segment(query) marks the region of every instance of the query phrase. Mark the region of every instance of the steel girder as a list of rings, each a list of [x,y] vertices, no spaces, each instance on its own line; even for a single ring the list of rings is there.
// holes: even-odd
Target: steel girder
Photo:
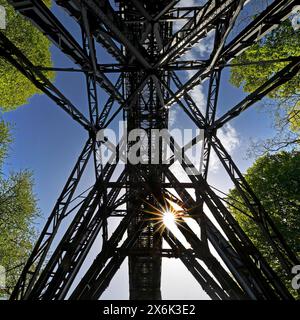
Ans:
[[[266,34],[271,31],[285,19],[286,19],[293,9],[297,2],[296,0],[291,0],[287,1],[283,0],[274,2],[266,8],[264,12],[257,16],[255,20],[251,23],[237,36],[227,45],[223,49],[218,58],[218,63],[223,64],[229,61],[260,39]],[[210,75],[213,70],[213,63],[214,59],[211,59],[207,65],[201,69],[175,93],[176,99],[172,98],[166,101],[166,105],[170,106],[178,99],[188,91],[192,89],[196,85],[202,82]],[[215,67],[219,65],[217,63]]]
[[[209,138],[210,143],[236,187],[237,190],[242,197],[246,206],[251,212],[256,223],[261,229],[264,236],[269,243],[280,262],[285,269],[288,275],[293,265],[297,264],[298,260],[294,253],[290,249],[285,240],[282,236],[274,223],[248,183],[233,161],[228,153],[220,141],[216,136],[214,136]]]
[[[99,115],[98,97],[97,88],[97,61],[95,43],[94,39],[91,34],[90,25],[88,18],[86,7],[82,7],[81,14],[82,12],[82,24],[81,28],[82,38],[82,43],[86,56],[88,56],[91,62],[92,72],[90,71],[85,73],[86,79],[87,94],[88,100],[88,105],[90,120],[93,126],[97,128]],[[95,174],[97,180],[101,174],[101,164],[98,158],[98,151],[99,147],[97,141],[94,145],[94,150],[93,150]]]
[[[254,288],[255,284],[261,286],[256,293],[266,290],[265,294],[269,297],[274,297],[279,293],[282,298],[287,298],[289,295],[288,291],[284,287],[274,272],[268,265],[259,252],[251,242],[235,220],[230,213],[208,185],[204,178],[200,175],[196,176],[191,175],[190,178],[195,187],[195,192],[199,195],[201,199],[197,199],[199,204],[191,204],[192,198],[184,189],[180,188],[180,183],[168,169],[165,173],[167,178],[171,182],[181,198],[185,197],[184,201],[192,208],[199,207],[200,212],[204,202],[220,225],[231,243],[240,256],[238,259],[246,259],[242,262],[239,263],[246,264],[247,273],[252,269],[254,276],[251,280],[250,288]],[[213,225],[202,210],[200,215],[204,216],[206,226],[209,225],[215,229],[214,234],[218,233]],[[185,169],[189,168],[193,168],[193,165],[186,156],[182,164]],[[269,283],[275,286],[279,286],[274,291],[266,286],[264,278],[267,278]],[[173,147],[179,152],[180,148],[175,142]],[[253,261],[259,261],[259,269]],[[225,253],[215,248],[220,255]],[[240,277],[243,271],[239,269],[238,276]],[[289,250],[286,253],[286,258],[289,258]],[[209,239],[208,228],[205,230]],[[291,252],[292,257],[297,260]],[[218,243],[223,243],[219,239]],[[239,247],[241,244],[244,248]],[[279,288],[279,292],[275,291]],[[228,248],[228,243],[226,247]]]
[[[114,275],[128,254],[128,249],[132,247],[145,226],[145,221],[140,221],[134,233],[129,234],[127,238],[123,243],[121,247],[117,249],[117,246],[125,232],[131,219],[132,219],[135,212],[131,210],[123,219],[101,252],[96,258],[91,266],[72,294],[70,298],[75,300],[84,299],[98,300],[101,295],[109,284]],[[107,266],[106,264],[109,259],[111,259]]]
[[[208,65],[208,60],[201,60],[182,60],[168,63],[167,65],[163,65],[159,66],[158,70],[175,71],[195,71],[199,70]],[[114,73],[129,72],[133,72],[138,70],[138,66],[134,65],[126,66],[121,64],[115,63],[109,63],[107,64],[98,64],[99,69],[104,73]],[[238,63],[234,63],[227,62],[229,63],[218,64],[218,68],[225,67],[244,66],[257,64],[258,65],[270,64],[278,62],[287,62],[291,61],[296,58],[292,56],[285,58],[279,59],[275,59],[260,61],[253,61]],[[74,69],[67,69],[65,71],[81,71]],[[65,70],[57,68],[57,71],[63,71]],[[53,70],[55,71],[55,67]]]
[[[119,12],[107,0],[55,1],[61,6],[77,21],[83,33],[82,47],[55,17],[48,8],[38,1],[10,1],[17,10],[30,20],[86,73],[90,122],[28,60],[5,36],[1,35],[1,54],[38,87],[55,101],[89,132],[90,137],[47,223],[12,295],[11,299],[64,299],[69,295],[72,299],[99,298],[126,257],[129,257],[130,299],[160,299],[160,277],[161,259],[166,251],[162,247],[162,239],[155,233],[156,227],[147,220],[147,207],[162,204],[164,197],[173,198],[165,189],[170,187],[179,194],[182,207],[188,209],[189,215],[199,223],[201,228],[200,240],[182,219],[178,227],[192,248],[187,251],[171,232],[164,232],[163,237],[170,245],[171,251],[165,255],[179,257],[199,283],[212,299],[291,299],[290,294],[205,180],[207,176],[210,150],[214,149],[256,220],[261,226],[275,252],[289,267],[298,261],[289,248],[238,169],[216,136],[217,129],[271,91],[296,75],[299,70],[299,57],[294,57],[286,67],[218,120],[215,119],[222,68],[234,57],[260,39],[288,16],[297,1],[275,1],[231,41],[225,42],[244,1],[233,0],[209,0],[203,7],[183,8],[176,7],[177,1],[119,1]],[[205,130],[205,168],[203,176],[191,176],[188,183],[179,182],[167,165],[139,166],[128,165],[116,181],[111,181],[116,165],[96,163],[97,182],[78,206],[78,210],[65,233],[48,262],[43,263],[61,220],[65,216],[77,185],[93,148],[101,144],[96,139],[97,130],[108,126],[122,110],[129,129],[141,128],[146,130],[167,128],[168,118],[168,106],[177,102],[196,125]],[[215,30],[215,47],[209,59],[202,61],[176,61],[211,30]],[[102,250],[72,293],[70,288],[101,229],[103,233],[103,245]],[[187,92],[202,82],[210,76],[207,107],[204,115]],[[95,39],[117,60],[118,64],[102,65],[97,62]],[[110,239],[107,234],[107,218],[115,216],[124,217]],[[96,82],[110,95],[101,113],[98,104]],[[184,83],[175,71],[190,69],[198,70],[190,80]],[[188,22],[176,33],[172,33],[172,22],[178,18]],[[204,202],[226,236],[222,234],[203,210]],[[115,85],[105,76],[105,72],[120,72],[120,76]],[[209,249],[209,243],[213,246],[227,267],[222,267]],[[120,102],[120,107],[110,116],[114,101]],[[190,187],[196,191],[195,201],[185,189]],[[186,158],[182,165],[184,169],[193,167]],[[208,269],[202,268],[197,259],[201,259]],[[121,245],[120,241],[127,230],[127,238]],[[196,138],[188,144],[193,147]],[[173,143],[172,150],[180,148]],[[126,209],[118,209],[125,203]],[[126,152],[132,147],[128,143]],[[142,147],[140,152],[148,153]]]
[[[31,290],[38,275],[45,261],[47,254],[62,221],[68,214],[67,210],[72,199],[77,186],[91,154],[93,147],[93,143],[92,139],[89,139],[84,147],[82,152],[79,157],[57,201],[53,210],[48,218],[47,222],[43,229],[23,270],[11,296],[14,299],[25,299],[27,293]]]
[[[0,55],[15,67],[19,71],[32,82],[38,88],[51,98],[54,102],[66,112],[76,121],[87,130],[92,130],[92,125],[86,118],[79,110],[79,109],[74,106],[72,102],[65,97],[44,75],[41,71],[37,70],[35,67],[17,47],[1,32],[0,35]]]
[[[99,287],[103,280],[101,276],[104,271],[103,269],[107,261],[111,258],[119,259],[119,266],[128,254],[128,252],[120,254],[120,251],[127,249],[129,244],[135,245],[132,241],[136,242],[146,225],[146,221],[142,220],[138,222],[138,227],[133,231],[135,232],[128,233],[128,244],[123,243],[121,249],[116,248],[118,245],[128,228],[130,221],[137,217],[140,203],[142,198],[146,193],[144,189],[140,188],[141,189],[134,194],[134,199],[132,200],[135,204],[135,210],[128,211],[110,238],[105,244],[102,251],[96,258],[91,266],[73,292],[70,298],[73,299],[97,299],[100,297],[104,290],[99,291]],[[118,268],[113,271],[116,272]],[[99,285],[99,279],[101,280]]]
[[[217,108],[219,88],[220,88],[220,83],[221,71],[217,70],[211,74],[210,78],[207,101],[205,120],[205,123],[210,127],[214,122],[216,114]],[[208,138],[210,133],[207,129],[204,131],[203,150],[203,156],[202,167],[200,168],[202,176],[207,179],[209,168],[209,162],[211,149],[211,145],[208,142]]]
[[[90,13],[94,15],[109,29],[113,36],[121,42],[132,54],[142,66],[146,68],[150,68],[149,62],[145,59],[144,55],[147,54],[142,46],[137,43],[133,43],[134,39],[124,23],[115,13],[108,1],[103,0],[95,2],[94,0],[83,0],[82,3],[90,9]],[[81,3],[75,0],[70,2],[78,5]]]
[[[186,239],[191,246],[194,253],[195,251],[195,256],[204,262],[207,268],[215,277],[227,298],[234,299],[241,299],[245,298],[245,295],[236,283],[227,272],[221,265],[219,261],[212,255],[206,241],[204,239],[200,240],[193,231],[183,219],[179,217],[178,222],[179,229]],[[180,248],[182,246],[177,246]]]
[[[203,161],[204,169],[204,176],[206,177],[208,168],[207,166],[210,149],[213,148],[245,202],[247,207],[255,218],[255,220],[259,226],[278,257],[281,263],[285,267],[287,274],[292,266],[296,264],[298,260],[294,254],[290,250],[274,224],[261,204],[239,170],[232,159],[219,140],[216,135],[216,129],[220,128],[227,122],[234,118],[265,96],[274,89],[287,82],[299,73],[300,59],[295,57],[291,62],[267,81],[225,114],[215,121],[207,122],[207,126],[205,132]],[[208,99],[208,104],[211,104],[211,97],[209,92]],[[215,114],[215,106],[211,111]],[[209,91],[211,93],[211,81]]]
[[[103,169],[94,186],[78,205],[78,210],[63,237],[60,241],[50,259],[44,264],[42,272],[39,274],[39,268],[33,271],[34,278],[31,282],[31,286],[27,288],[26,283],[26,290],[16,287],[15,294],[15,298],[28,299],[61,299],[65,297],[70,286],[101,229],[105,226],[107,218],[112,211],[128,201],[129,197],[128,192],[118,198],[121,188],[117,186],[111,189],[107,195],[106,182],[110,180],[115,170],[116,165],[106,165]],[[82,176],[83,167],[80,172],[79,167],[83,160],[81,160],[75,167],[69,181],[78,184],[75,174]],[[124,180],[125,176],[124,171],[115,182],[120,183]],[[24,277],[31,275],[32,270],[24,268]],[[70,199],[66,202],[62,202],[63,208],[69,205]],[[67,185],[64,190],[67,188],[68,193],[72,191],[70,186]],[[44,262],[47,252],[45,252],[40,264]],[[94,146],[90,145],[89,157]],[[48,236],[48,230],[40,236]],[[56,232],[59,226],[55,220]],[[85,167],[88,159],[85,159],[84,167]],[[60,221],[66,216],[60,216]],[[23,296],[19,297],[21,291]],[[116,158],[113,153],[112,158]],[[52,220],[57,217],[52,216]],[[51,241],[55,235],[53,234]],[[50,243],[47,249],[49,250]]]
[[[66,295],[83,262],[103,225],[107,212],[111,211],[115,208],[110,208],[104,203],[103,194],[105,191],[105,184],[96,184],[86,197],[59,244],[44,268],[33,289],[28,296],[28,299],[63,299]],[[118,192],[118,189],[112,189],[107,198],[113,197],[115,192]],[[107,173],[109,178],[115,168],[109,168]]]
[[[204,143],[207,143],[214,150],[238,191],[244,201],[244,204],[252,214],[254,220],[260,228],[265,239],[270,245],[285,271],[288,275],[291,267],[292,266],[298,263],[298,259],[294,253],[290,249],[285,240],[280,233],[265,209],[256,196],[254,192],[243,176],[234,162],[220,141],[215,134],[208,134]],[[188,145],[192,146],[197,140],[196,136]],[[184,152],[182,150],[187,150],[182,148],[180,152]],[[178,150],[180,149],[177,145]],[[202,205],[203,203],[199,200]]]
[[[111,34],[106,30],[102,23],[97,24],[93,24],[91,32],[98,43],[99,42],[118,62],[125,63],[125,57],[122,52],[122,51],[117,45],[113,39]],[[61,6],[65,9],[68,14],[82,25],[83,24],[82,17],[82,6],[79,2],[63,1],[56,1],[57,5]]]
[[[264,217],[269,215],[258,200],[236,165],[219,140],[216,135],[216,129],[220,128],[227,122],[234,118],[258,101],[264,97],[270,92],[281,85],[287,82],[299,73],[300,58],[296,57],[291,59],[292,61],[286,66],[253,92],[232,108],[224,115],[215,121],[209,121],[209,118],[206,119],[207,123],[205,133],[203,158],[204,174],[206,178],[208,167],[208,159],[211,147],[213,148],[238,190],[242,197],[246,203],[246,207],[254,214],[255,220],[264,233],[267,240],[275,252],[278,258],[288,274],[292,266],[296,264],[298,260],[296,256],[292,253],[278,231],[275,225],[271,221],[267,223],[264,221]],[[210,93],[212,88],[210,83],[208,99],[208,105],[212,101]],[[216,105],[211,109],[214,118]],[[191,146],[197,141],[197,137],[190,142]],[[247,190],[246,195],[244,190]]]
[[[83,23],[82,28],[82,41],[84,50],[86,56],[88,56],[91,63],[92,71],[86,72],[86,76],[88,99],[89,111],[90,117],[90,121],[94,126],[97,125],[98,119],[98,114],[99,108],[98,108],[97,85],[96,87],[97,79],[97,59],[96,54],[95,43],[94,39],[91,34],[90,25],[88,19],[86,7],[82,7],[82,19]]]
[[[146,156],[151,159],[152,156],[151,151],[154,143],[151,138],[151,130],[167,128],[167,111],[164,107],[164,100],[166,97],[166,91],[160,83],[160,79],[168,83],[168,78],[163,73],[155,74],[147,74],[148,64],[141,61],[139,61],[146,70],[140,70],[136,73],[128,74],[125,80],[125,91],[131,96],[141,82],[140,90],[132,97],[130,105],[125,115],[129,132],[134,129],[144,129],[148,136],[140,151],[141,155]],[[133,248],[135,250],[142,251],[145,253],[138,256],[129,254],[129,287],[130,299],[148,299],[157,300],[161,299],[160,285],[161,263],[161,256],[150,256],[151,251],[161,252],[162,248],[162,239],[157,231],[157,226],[150,220],[146,219],[145,224]],[[152,24],[147,23],[144,30],[141,26],[137,26],[135,35],[139,42],[144,42],[144,49],[147,53],[145,57],[149,56],[153,59],[159,50],[162,41],[168,37],[168,23],[164,23],[160,26],[160,30],[157,35],[156,23]],[[161,196],[159,190],[157,195],[152,195],[152,187],[146,189],[146,193],[142,203],[136,203],[129,202],[127,205],[128,212],[133,211],[137,211],[137,216],[128,224],[128,236],[134,235],[139,224],[146,218],[145,211],[149,211],[155,204],[156,198]],[[160,185],[163,180],[163,176],[159,167],[154,166],[150,164],[140,165],[127,164],[127,168],[130,183],[135,183],[141,180],[141,174],[149,180],[148,184]],[[124,17],[125,21],[134,19],[140,16],[140,10],[132,11],[124,12]],[[152,17],[155,13],[155,6],[163,8],[166,1],[163,1],[159,4],[149,3],[147,10]],[[132,55],[138,58],[126,44],[124,44],[129,60]],[[123,11],[127,6],[126,2],[120,2],[120,7]],[[132,186],[128,190],[138,190],[139,188]],[[138,170],[139,175],[132,174]],[[129,142],[128,148],[130,152],[131,146]],[[159,154],[161,154],[161,145],[159,147]]]
[[[179,257],[183,263],[187,268],[193,275],[205,292],[209,295],[211,299],[216,300],[220,300],[237,299],[241,297],[232,296],[228,295],[224,290],[207,272],[200,264],[192,254],[191,252],[187,251],[183,245],[177,239],[172,233],[173,232],[169,231],[164,231],[164,238],[166,241],[174,251],[179,250],[184,253]]]
[[[196,123],[199,128],[204,128],[205,122],[205,118],[199,109],[199,108],[191,96],[187,93],[183,94],[183,99],[185,103],[185,106],[182,101],[178,99],[177,102],[184,110],[187,110],[186,113],[191,113],[190,119],[191,118],[192,119],[194,123]],[[179,89],[183,84],[179,77],[173,72],[171,74],[171,78],[174,82],[175,86]],[[175,96],[173,92],[172,91],[172,95]]]
[[[211,126],[213,128],[219,128],[223,126],[229,121],[238,116],[242,112],[251,106],[256,102],[260,100],[273,90],[277,88],[290,80],[299,73],[300,67],[300,57],[294,57],[292,61],[281,70],[268,80],[262,85],[231,109],[215,121]]]
[[[90,70],[94,70],[91,61],[82,48],[74,38],[51,12],[42,1],[30,0],[22,1],[24,0],[11,0],[10,2],[14,7],[18,11],[27,18],[54,44],[73,61],[81,67]],[[108,78],[98,70],[96,72],[96,77],[97,81],[102,88],[121,102],[123,102],[122,96],[115,88]]]
[[[189,49],[197,42],[205,37],[209,31],[215,29],[217,21],[226,14],[230,12],[235,11],[237,4],[245,1],[227,0],[211,0],[206,3],[201,10],[190,19],[173,37],[164,49],[162,55],[157,64],[159,65],[166,63],[174,58],[182,55]]]
[[[289,293],[272,270],[247,237],[242,231],[219,199],[200,176],[201,183],[194,181],[194,186],[198,184],[197,192],[201,195],[203,201],[220,225],[225,233],[228,240],[224,237],[203,211],[200,211],[202,206],[198,209],[198,204],[192,199],[190,195],[185,189],[181,187],[180,183],[176,178],[173,173],[168,170],[165,175],[173,185],[174,188],[183,200],[184,204],[191,208],[195,208],[194,213],[197,212],[197,216],[202,215],[205,220],[206,233],[208,239],[226,265],[232,275],[242,288],[247,299],[287,299],[291,298]],[[193,212],[191,212],[191,217],[193,217]]]
[[[217,24],[214,37],[214,47],[211,56],[210,60],[211,65],[215,65],[222,50],[223,50],[227,36],[228,36],[230,31],[233,27],[236,17],[240,12],[244,3],[242,0],[236,7],[233,17],[232,18],[230,10],[227,15]],[[205,119],[206,126],[210,126],[214,123],[217,110],[218,98],[220,86],[221,77],[221,73],[222,69],[216,69],[211,73],[209,81]],[[207,179],[209,163],[210,153],[210,145],[208,142],[208,137],[209,133],[208,130],[204,130],[203,153],[203,157],[202,164],[201,173],[205,179]]]

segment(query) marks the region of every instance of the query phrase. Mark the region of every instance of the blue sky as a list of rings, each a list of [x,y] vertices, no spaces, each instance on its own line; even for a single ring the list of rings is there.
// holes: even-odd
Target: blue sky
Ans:
[[[42,226],[50,212],[87,138],[87,133],[45,95],[36,95],[30,99],[28,104],[14,111],[2,115],[4,119],[13,124],[13,136],[14,140],[10,148],[10,155],[5,164],[4,174],[25,169],[31,170],[34,175],[35,183],[34,187],[42,217],[38,222],[38,229]],[[271,127],[271,119],[269,115],[260,111],[260,102],[231,122],[230,127],[221,134],[231,151],[231,154],[243,173],[251,164],[254,159],[246,159],[246,153],[251,138],[256,139],[271,137],[274,133]],[[174,259],[163,262],[162,286],[163,299],[198,299],[206,297],[182,264]],[[82,74],[60,72],[56,74],[55,85],[83,112],[87,114],[85,79]],[[219,103],[219,115],[240,101],[245,95],[240,89],[234,88],[228,83],[229,68],[223,74]],[[125,263],[112,282],[108,290],[102,297],[108,299],[128,299],[127,264]],[[216,162],[208,177],[210,183],[226,192],[232,185],[229,178]],[[71,31],[76,38],[80,40],[80,34],[73,21],[54,5],[52,10]],[[56,47],[52,46],[51,49],[54,66],[73,66],[69,59],[63,56]],[[190,125],[179,110],[174,115],[174,127],[181,125],[186,126]],[[205,103],[205,86],[195,89],[192,94],[195,99],[202,99],[202,103]],[[92,169],[85,176],[81,186],[82,190],[91,185],[92,181]],[[98,55],[99,60],[104,63],[112,61],[102,49]],[[107,95],[99,91],[100,108],[106,100]],[[199,54],[199,47],[206,43],[202,43],[196,50],[191,53],[195,55]],[[183,281],[176,281],[179,277]]]

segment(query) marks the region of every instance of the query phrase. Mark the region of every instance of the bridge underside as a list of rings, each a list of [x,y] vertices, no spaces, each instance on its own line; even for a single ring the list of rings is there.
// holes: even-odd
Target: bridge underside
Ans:
[[[199,1],[199,6],[187,7],[175,0],[121,0],[114,2],[106,0],[83,0],[53,1],[71,17],[80,29],[82,38],[78,40],[41,1],[30,0],[10,2],[18,12],[31,22],[76,65],[76,70],[56,68],[56,71],[79,71],[84,75],[88,94],[88,115],[74,104],[52,83],[43,74],[44,66],[35,66],[1,31],[0,36],[0,55],[21,72],[81,126],[88,134],[87,141],[43,230],[12,294],[11,299],[38,299],[45,300],[78,299],[99,299],[126,258],[129,264],[129,299],[161,300],[161,273],[162,257],[180,259],[211,299],[292,299],[290,292],[241,228],[220,197],[207,182],[211,151],[215,152],[251,214],[252,218],[282,265],[282,270],[290,270],[298,261],[270,217],[217,136],[218,130],[271,91],[289,80],[299,72],[300,64],[299,57],[291,57],[280,71],[224,114],[217,118],[218,97],[223,69],[231,60],[287,19],[297,2],[292,0],[275,0],[244,28],[231,37],[230,34],[241,11],[246,4],[243,0],[219,0]],[[189,181],[183,183],[171,168],[173,157],[168,163],[162,162],[164,145],[161,137],[152,136],[153,130],[168,129],[170,109],[175,103],[196,128],[203,130],[203,165],[200,174],[181,146],[171,138],[167,147],[174,153],[184,155],[180,165],[189,174]],[[123,139],[116,146],[106,139],[101,140],[97,134],[120,118],[126,121],[127,132],[142,131],[136,141]],[[182,207],[182,215],[177,216],[177,227],[190,247],[185,247],[170,230],[161,229],[163,209],[168,210],[170,201]],[[209,34],[214,39],[210,55],[202,60],[188,60],[188,52]],[[189,92],[207,79],[208,86],[206,110],[201,110]],[[90,161],[94,162],[95,182],[87,192],[82,193],[77,189]],[[81,269],[100,233],[103,246],[85,270]],[[126,162],[121,169],[118,165],[124,153],[146,159],[145,163]],[[186,216],[198,222],[201,233],[199,238],[184,220]],[[120,152],[111,152],[112,161],[104,162],[101,156],[103,148]],[[100,52],[104,49],[109,53],[113,62],[103,63]],[[108,232],[111,219],[119,218],[120,222],[112,233]],[[68,227],[61,232],[62,221],[69,219]],[[188,80],[182,75],[182,71],[193,71]],[[190,147],[199,144],[195,136],[189,143]],[[102,91],[109,96],[104,104]],[[163,240],[168,244],[169,249],[162,248]],[[139,141],[139,149],[134,148]],[[158,223],[157,214],[161,215]]]

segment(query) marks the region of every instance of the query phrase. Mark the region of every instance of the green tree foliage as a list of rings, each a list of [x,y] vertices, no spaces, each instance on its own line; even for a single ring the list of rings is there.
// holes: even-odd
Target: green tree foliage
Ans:
[[[276,154],[268,154],[257,159],[255,163],[246,171],[245,178],[268,212],[276,225],[292,249],[296,254],[300,254],[300,222],[300,151],[289,152],[283,151]],[[277,259],[263,237],[254,221],[245,214],[252,215],[242,204],[243,201],[237,190],[234,189],[229,192],[230,201],[236,208],[229,206],[231,211],[238,221],[243,229],[264,255],[272,266],[279,271],[279,263]],[[242,213],[237,209],[240,209],[247,214]],[[233,201],[233,199],[237,200],[240,202]]]
[[[300,101],[298,101],[296,107],[291,110],[290,109],[289,116],[288,114],[291,130],[299,135],[300,135]]]
[[[35,197],[33,193],[33,183],[32,174],[28,171],[15,172],[5,175],[2,172],[3,163],[7,154],[11,139],[9,127],[4,121],[0,121],[0,265],[6,269],[6,288],[0,288],[0,298],[10,293],[15,284],[32,248],[35,236],[35,231],[33,223],[38,215]],[[19,14],[10,6],[6,0],[0,0],[0,5],[5,6],[7,27],[3,32],[27,57],[34,65],[52,66],[50,50],[50,42],[28,21]],[[27,103],[31,96],[40,92],[30,81],[2,58],[0,58],[0,108],[4,111],[9,111]],[[54,74],[51,72],[43,72],[49,79],[53,79]],[[43,0],[47,6],[51,6],[51,0]]]
[[[2,164],[6,155],[8,150],[8,146],[11,141],[9,130],[9,126],[4,121],[0,121],[0,164]]]
[[[34,220],[37,218],[38,212],[36,205],[36,200],[32,190],[33,182],[31,173],[26,171],[15,173],[11,173],[8,177],[3,174],[0,175],[0,265],[4,267],[6,271],[6,287],[0,290],[0,297],[10,294],[26,261],[31,250],[35,235],[35,231],[33,225]],[[3,153],[2,161],[5,156],[10,139],[9,131],[5,123],[1,122],[0,129],[0,149]],[[3,162],[0,164],[2,168]]]
[[[300,56],[300,32],[293,29],[289,20],[287,20],[282,25],[275,29],[256,44],[253,45],[232,61],[233,64],[238,64],[246,62],[251,62],[273,60],[283,59],[295,56]],[[252,92],[284,67],[289,62],[279,62],[275,63],[254,64],[245,66],[235,66],[231,68],[231,83],[237,87],[242,87],[245,92]],[[276,99],[282,99],[286,102],[285,105],[286,111],[289,115],[291,120],[291,129],[295,132],[300,131],[300,117],[299,113],[300,107],[300,77],[296,76],[285,84],[274,90],[269,94],[269,98]],[[287,101],[293,101],[289,104]]]
[[[52,66],[50,50],[50,41],[35,27],[27,20],[14,10],[12,6],[5,0],[0,0],[0,5],[4,6],[6,10],[6,14],[7,26],[6,30],[2,31],[27,57],[35,65]],[[2,58],[0,58],[0,108],[4,111],[9,111],[27,103],[29,98],[35,94],[40,92],[31,82],[11,65]],[[49,79],[53,79],[54,74],[51,72],[43,72]],[[52,0],[44,0],[46,5],[50,6]]]

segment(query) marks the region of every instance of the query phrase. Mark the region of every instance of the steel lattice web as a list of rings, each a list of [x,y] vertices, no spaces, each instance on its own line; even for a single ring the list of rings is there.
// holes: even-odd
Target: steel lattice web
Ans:
[[[43,75],[43,67],[34,66],[15,45],[0,32],[0,54],[21,72],[87,131],[88,139],[39,238],[10,299],[99,299],[127,256],[129,263],[129,286],[131,299],[161,299],[160,282],[162,257],[175,257],[180,259],[211,299],[292,299],[291,294],[240,227],[220,198],[207,183],[211,150],[215,152],[274,253],[287,273],[298,262],[266,211],[248,184],[217,136],[217,131],[271,91],[289,80],[299,72],[300,62],[299,56],[286,59],[286,66],[266,82],[220,117],[216,117],[221,74],[224,68],[231,60],[289,17],[297,0],[275,0],[251,22],[234,36],[230,36],[236,20],[245,5],[245,0],[210,0],[193,7],[178,6],[178,0],[129,1],[85,0],[55,1],[79,24],[83,41],[77,41],[67,29],[42,2],[33,0],[17,1],[9,2],[76,64],[76,68],[56,68],[57,71],[82,72],[85,76],[88,95],[89,116],[85,116],[62,92]],[[203,171],[199,174],[189,174],[189,182],[183,184],[170,168],[170,164],[126,164],[120,171],[117,164],[122,153],[114,153],[114,162],[103,162],[99,155],[103,142],[117,150],[130,151],[133,145],[122,139],[117,146],[98,139],[98,132],[110,126],[121,114],[129,130],[142,129],[148,134],[153,129],[167,129],[169,112],[175,103],[179,106],[196,127],[203,130]],[[158,224],[150,217],[152,209],[165,207],[170,200],[180,206],[186,214],[199,224],[202,233],[199,238],[181,216],[177,215],[177,226],[191,247],[187,249],[169,229],[158,230]],[[185,60],[181,58],[213,30],[214,45],[208,58],[203,60]],[[102,234],[102,249],[76,286],[72,286],[98,234]],[[76,189],[91,157],[94,162],[96,180],[92,187],[78,196]],[[207,107],[203,113],[189,92],[204,81],[208,83]],[[97,51],[100,44],[116,62],[107,64],[99,63]],[[61,239],[55,241],[59,228],[72,213],[72,218]],[[139,151],[151,157],[152,138],[148,138]],[[111,217],[121,217],[120,222],[112,234],[107,231]],[[195,170],[194,164],[185,156],[180,164],[184,170]],[[187,82],[179,75],[181,70],[192,70],[193,74]],[[99,87],[109,95],[104,105],[98,97]],[[183,149],[172,139],[169,147],[180,154]],[[226,269],[211,251],[211,245],[225,265]],[[196,137],[189,143],[190,147],[199,143]],[[210,220],[212,214],[222,231]],[[163,240],[169,245],[170,249],[162,249]],[[158,154],[162,154],[162,144],[158,142]],[[174,26],[178,21],[182,21],[177,31]],[[195,198],[187,189],[194,189]],[[201,266],[198,259],[202,260],[206,267]]]

